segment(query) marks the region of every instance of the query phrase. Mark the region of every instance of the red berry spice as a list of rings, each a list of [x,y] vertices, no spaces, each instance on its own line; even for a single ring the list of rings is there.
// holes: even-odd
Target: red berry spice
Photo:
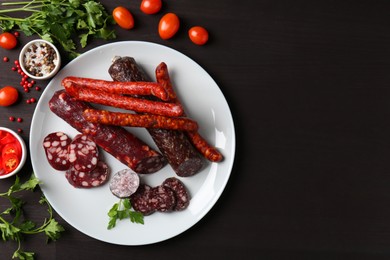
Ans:
[[[3,61],[6,62],[10,61],[9,60],[9,58],[7,57],[3,57]]]
[[[36,91],[40,91],[42,89],[38,86],[36,86],[35,89]]]
[[[17,129],[18,133],[23,133],[23,130],[20,128]]]
[[[17,122],[20,122],[18,123],[23,122],[23,119],[19,117],[17,118]]]
[[[21,34],[17,31],[16,31],[13,33],[15,37],[19,37],[20,35]]]
[[[9,121],[15,121],[15,117],[11,116],[9,117]]]

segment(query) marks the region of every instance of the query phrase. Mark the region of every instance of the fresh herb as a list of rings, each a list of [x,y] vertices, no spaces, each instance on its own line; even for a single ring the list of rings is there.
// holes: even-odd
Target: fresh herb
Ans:
[[[89,37],[105,39],[112,39],[116,38],[115,32],[107,26],[115,23],[111,15],[109,15],[102,4],[96,1],[90,0],[33,0],[29,1],[12,2],[7,0],[0,5],[8,8],[0,11],[0,27],[4,32],[16,28],[22,31],[28,36],[36,34],[41,38],[53,43],[57,42],[62,46],[64,50],[70,54],[70,58],[74,58],[79,54],[76,52],[77,46],[73,39],[76,37],[80,38],[79,42],[82,48],[86,47]],[[21,18],[17,16],[13,17],[8,15],[15,12],[25,13],[29,16]]]
[[[120,199],[118,203],[115,203],[108,213],[109,219],[109,221],[107,229],[111,229],[115,227],[116,225],[116,221],[118,220],[122,220],[128,218],[133,223],[135,223],[144,224],[144,220],[143,215],[142,213],[131,210],[132,207],[129,199],[127,198],[125,199]]]
[[[23,251],[21,247],[21,241],[25,235],[33,235],[43,233],[47,236],[47,242],[56,240],[60,237],[60,233],[65,230],[54,218],[52,208],[46,198],[42,196],[39,202],[41,205],[45,204],[49,213],[49,218],[44,220],[42,224],[38,226],[32,220],[23,220],[23,207],[24,201],[20,198],[15,196],[14,194],[22,191],[34,191],[34,190],[40,182],[33,173],[29,180],[21,184],[19,177],[17,177],[14,183],[7,192],[0,193],[0,198],[8,199],[11,206],[0,213],[0,230],[3,241],[7,241],[12,240],[18,242],[18,247],[11,258],[26,259],[34,259],[34,252]]]

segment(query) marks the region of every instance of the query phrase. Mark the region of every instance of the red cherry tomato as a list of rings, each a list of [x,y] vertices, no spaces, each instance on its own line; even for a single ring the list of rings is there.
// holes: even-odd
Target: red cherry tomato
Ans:
[[[13,33],[5,32],[1,34],[0,35],[0,47],[4,48],[9,50],[15,48],[17,44],[17,40]]]
[[[124,7],[120,6],[118,7],[117,7],[113,10],[112,14],[115,21],[121,28],[126,29],[132,29],[134,26],[134,19],[130,11]]]
[[[192,42],[198,45],[204,45],[208,40],[209,36],[208,31],[203,27],[199,26],[195,26],[191,28],[190,29],[188,32],[189,37]]]
[[[5,86],[4,88],[0,89],[0,106],[9,106],[15,103],[18,99],[18,92],[16,88],[9,86]]]
[[[169,39],[175,35],[179,29],[180,25],[180,21],[177,15],[173,13],[167,13],[160,19],[158,27],[158,31],[161,38],[165,40]]]
[[[162,1],[160,0],[142,0],[140,7],[141,11],[146,14],[155,14],[159,12],[161,10],[162,6]]]

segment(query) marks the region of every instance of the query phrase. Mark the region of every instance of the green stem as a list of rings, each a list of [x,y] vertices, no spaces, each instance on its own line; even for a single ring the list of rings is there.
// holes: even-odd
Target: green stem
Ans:
[[[0,13],[4,13],[19,12],[40,12],[42,11],[34,8],[40,8],[44,6],[42,5],[38,6],[35,6],[31,8],[14,8],[2,10],[0,10]]]

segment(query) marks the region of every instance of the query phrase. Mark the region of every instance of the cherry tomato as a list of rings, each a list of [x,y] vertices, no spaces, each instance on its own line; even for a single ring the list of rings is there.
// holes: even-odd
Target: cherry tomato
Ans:
[[[5,33],[0,34],[0,47],[4,48],[9,50],[15,48],[17,44],[17,40],[15,36],[11,33],[7,32],[3,32]]]
[[[0,89],[0,106],[9,106],[15,103],[18,99],[18,93],[17,89],[11,86],[5,86],[4,88]]]
[[[126,29],[132,29],[134,26],[134,19],[130,11],[124,7],[120,6],[118,7],[117,7],[113,10],[112,14],[115,21],[121,28]]]
[[[155,14],[159,12],[161,10],[162,6],[162,1],[160,0],[142,0],[140,7],[141,11],[145,13],[146,14]]]
[[[208,40],[209,36],[208,31],[203,27],[199,26],[195,26],[191,28],[190,29],[188,32],[189,37],[192,42],[198,45],[204,45]]]
[[[173,13],[167,13],[161,18],[159,22],[158,29],[159,34],[162,39],[166,40],[172,37],[176,34],[179,29],[180,25],[180,21],[177,15]]]
[[[2,158],[3,162],[2,163],[3,168],[7,174],[8,173],[11,172],[16,169],[20,162],[20,161],[19,157],[15,154],[10,154]]]

